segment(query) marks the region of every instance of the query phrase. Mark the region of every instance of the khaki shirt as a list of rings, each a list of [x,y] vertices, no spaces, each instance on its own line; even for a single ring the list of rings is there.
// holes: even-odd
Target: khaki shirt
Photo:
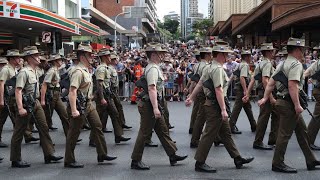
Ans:
[[[16,82],[16,88],[22,88],[25,95],[26,94],[31,94],[33,95],[35,92],[36,94],[35,98],[39,98],[40,93],[39,92],[39,79],[37,70],[32,69],[32,68],[28,65],[21,69],[17,77]],[[36,89],[36,93],[35,91]]]
[[[205,60],[200,60],[202,61],[198,63],[194,66],[193,70],[194,74],[199,74],[200,78],[201,77],[203,73],[205,68],[208,64]]]
[[[80,62],[77,66],[76,65],[70,75],[70,86],[77,88],[83,95],[86,98],[91,100],[93,97],[93,93],[92,95],[93,89],[92,76],[89,72],[88,68],[87,68],[81,63]]]
[[[283,69],[285,75],[287,76],[289,82],[290,81],[298,81],[299,83],[299,87],[300,91],[303,87],[304,81],[303,71],[303,67],[301,63],[295,58],[294,57],[289,55],[285,61],[281,64],[278,65],[273,75],[273,76]],[[283,88],[285,87],[279,82],[276,82],[276,87],[278,91],[277,95],[284,96],[288,94],[289,94],[289,92],[287,88]]]
[[[314,75],[316,72],[320,70],[320,60],[318,60],[318,61],[313,63],[308,69],[309,73],[310,71],[310,76]],[[316,82],[316,83],[320,83],[320,82]],[[315,79],[314,81],[316,81]]]
[[[270,78],[274,72],[275,69],[274,68],[271,62],[268,58],[264,58],[256,67],[253,74],[255,75],[253,76],[255,76],[260,73],[262,74],[262,77],[266,77]],[[262,82],[256,81],[255,82],[255,87],[257,88],[259,87],[263,88],[263,86]]]
[[[163,91],[164,85],[164,78],[163,73],[158,65],[154,63],[150,62],[147,66],[145,70],[145,75],[147,82],[148,86],[153,85],[155,85],[158,93],[161,97]]]
[[[118,88],[119,86],[118,74],[116,69],[111,65],[108,66],[108,67],[110,71],[111,75],[110,73],[111,77],[111,83],[113,88]]]
[[[0,74],[0,81],[4,81],[5,82],[10,79],[16,75],[16,71],[14,67],[12,65],[8,64],[6,65],[1,69]]]
[[[103,81],[103,84],[104,88],[108,89],[110,88],[111,78],[111,73],[108,66],[104,63],[103,63],[97,67],[95,74],[97,80],[99,80]]]
[[[222,87],[224,92],[224,96],[228,95],[227,94],[228,87],[228,83],[229,79],[222,65],[220,64],[215,60],[213,60],[212,64],[207,66],[200,80],[203,82],[204,82],[209,79],[212,79],[214,86],[214,88]],[[212,92],[207,88],[203,87],[204,92],[207,97],[211,97],[210,96]],[[213,93],[215,93],[214,91]]]
[[[40,67],[36,67],[36,69],[38,77],[40,77],[45,74],[45,73],[44,69],[38,68]]]
[[[55,67],[51,67],[47,72],[44,79],[44,82],[46,82],[49,88],[60,87],[60,77],[59,70]]]

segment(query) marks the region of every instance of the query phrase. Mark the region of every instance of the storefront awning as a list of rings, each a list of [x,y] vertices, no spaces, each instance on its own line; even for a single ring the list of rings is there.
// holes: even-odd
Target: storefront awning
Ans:
[[[298,7],[287,12],[275,18],[271,21],[272,25],[272,31],[275,31],[291,25],[295,25],[301,23],[311,20],[316,20],[318,21],[313,21],[315,25],[319,23],[320,13],[320,2],[316,2],[318,3],[313,3]]]
[[[11,32],[30,35],[40,35],[42,31],[47,30],[58,29],[64,36],[71,35],[79,35],[79,26],[77,23],[41,8],[25,4],[15,2],[5,1],[0,1],[0,24],[1,22],[0,30],[6,32]]]
[[[80,32],[81,35],[88,36],[100,36],[100,28],[97,26],[81,18],[78,18],[74,19],[69,19],[79,24]]]
[[[219,35],[219,31],[221,27],[225,22],[226,21],[218,21],[218,22],[214,27],[210,33],[210,35],[216,36]]]
[[[248,15],[246,14],[232,14],[219,29],[219,34],[226,34],[230,33],[231,34],[233,29],[238,25],[239,25],[242,20]]]

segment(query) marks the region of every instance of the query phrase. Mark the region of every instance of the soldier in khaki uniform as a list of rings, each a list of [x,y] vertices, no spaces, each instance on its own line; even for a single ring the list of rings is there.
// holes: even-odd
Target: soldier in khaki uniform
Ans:
[[[231,132],[234,134],[241,134],[241,130],[240,132],[236,127],[236,125],[240,112],[243,107],[250,123],[252,133],[253,132],[255,132],[256,128],[256,122],[253,115],[252,108],[250,101],[249,101],[245,103],[241,99],[247,94],[249,82],[250,76],[251,78],[249,64],[251,60],[251,53],[243,53],[245,54],[241,54],[242,58],[242,60],[240,64],[239,65],[238,70],[235,71],[233,75],[237,77],[236,79],[236,83],[235,87],[236,91],[236,97],[234,105],[232,111],[230,121]],[[240,73],[238,74],[235,73],[237,71]]]
[[[313,95],[316,101],[315,108],[313,114],[315,118],[316,119],[311,119],[311,120],[308,126],[308,132],[309,138],[310,148],[314,150],[320,150],[320,147],[319,147],[314,144],[320,127],[320,122],[319,124],[320,118],[320,79],[319,75],[316,77],[312,78],[311,76],[315,75],[318,71],[319,74],[320,68],[320,62],[319,60],[315,62],[305,71],[304,76],[306,77],[310,77],[310,81],[315,84],[315,86],[313,90]]]
[[[198,147],[200,137],[202,133],[203,127],[205,122],[204,105],[203,107],[205,100],[205,95],[203,91],[199,92],[201,93],[198,93],[195,99],[193,108],[192,113],[193,117],[195,113],[195,121],[193,127],[192,135],[190,145],[191,148],[195,148]],[[199,79],[196,81],[196,75],[200,78],[207,67],[209,66],[208,63],[211,63],[212,59],[212,49],[210,48],[200,48],[199,50],[201,59],[199,63],[194,66],[194,75],[195,77],[191,77],[191,88],[192,88],[191,92],[196,85]]]
[[[279,123],[278,115],[274,106],[276,101],[276,100],[271,93],[270,99],[265,105],[260,107],[260,113],[258,119],[257,126],[257,130],[254,143],[253,144],[253,148],[255,149],[268,150],[272,150],[276,140]],[[249,101],[250,94],[253,88],[255,81],[255,76],[257,79],[258,86],[256,89],[258,93],[260,99],[263,98],[264,91],[266,88],[268,82],[272,75],[274,71],[273,65],[271,60],[273,59],[274,55],[275,48],[274,48],[272,43],[266,43],[262,45],[260,49],[263,55],[263,60],[259,63],[255,69],[253,76],[251,79],[246,96],[243,98],[245,103]],[[269,120],[271,114],[271,132],[270,130],[268,145],[265,145],[263,142],[264,137],[267,127]]]
[[[103,116],[103,113],[107,112],[110,115],[112,123],[114,129],[115,141],[116,143],[120,143],[122,141],[127,141],[131,139],[132,138],[127,138],[123,137],[123,130],[121,126],[120,127],[119,113],[115,105],[113,98],[111,98],[111,91],[110,87],[111,79],[111,73],[109,69],[111,63],[111,59],[109,50],[105,49],[101,49],[98,54],[101,60],[101,64],[97,67],[95,74],[97,81],[97,92],[96,105],[100,118],[104,117]],[[103,118],[105,119],[101,119],[102,127],[106,128],[107,119]]]
[[[170,163],[173,167],[178,161],[184,160],[188,156],[182,156],[176,155],[177,148],[175,144],[170,137],[168,128],[165,123],[164,118],[159,109],[159,104],[161,100],[164,88],[164,77],[160,67],[159,66],[166,50],[162,48],[160,44],[156,43],[150,43],[146,49],[147,56],[149,60],[149,63],[145,70],[145,77],[141,78],[140,81],[144,79],[146,80],[145,86],[147,86],[148,90],[145,89],[143,93],[142,101],[139,102],[138,106],[139,112],[141,116],[139,133],[138,134],[131,158],[132,159],[131,166],[132,169],[143,170],[147,170],[151,169],[141,161],[144,149],[144,145],[146,141],[151,135],[153,129],[154,129],[158,137],[166,152],[169,157]]]
[[[9,104],[10,112],[11,112],[9,115],[9,111],[6,106],[5,108],[5,103],[4,99],[6,95],[7,96],[9,95],[5,93],[5,84],[8,79],[10,79],[10,75],[8,78],[8,74],[13,74],[14,77],[15,73],[15,66],[10,64],[7,64],[8,62],[7,58],[3,57],[0,57],[0,148],[4,148],[9,146],[3,142],[1,137],[3,128],[3,126],[5,123],[8,116],[10,116],[13,126],[14,124],[14,116],[12,112],[14,108],[14,102],[12,97],[11,95]],[[20,62],[20,57],[19,60]]]
[[[21,159],[21,142],[25,131],[28,125],[29,121],[35,121],[36,126],[39,131],[40,139],[40,144],[43,150],[45,163],[49,163],[52,161],[58,161],[64,158],[63,157],[54,155],[54,149],[52,141],[49,132],[48,125],[47,125],[44,112],[38,100],[40,95],[39,90],[39,78],[37,74],[36,67],[40,64],[39,53],[35,46],[29,46],[24,48],[24,59],[27,61],[28,65],[21,70],[17,76],[15,93],[18,112],[17,121],[16,119],[13,135],[11,141],[11,150],[10,159],[12,162],[12,167],[16,167],[21,168],[28,167],[31,165]],[[26,104],[35,106],[34,107],[33,111],[34,117],[25,109]],[[25,102],[23,97],[28,97],[33,101]]]
[[[70,125],[67,137],[66,144],[65,159],[64,166],[71,168],[81,168],[85,165],[76,162],[74,152],[77,141],[86,118],[91,126],[92,136],[93,140],[96,145],[97,154],[98,154],[97,160],[100,163],[106,160],[109,161],[116,159],[116,157],[108,156],[107,153],[107,147],[104,135],[102,131],[102,127],[100,119],[98,114],[92,102],[93,94],[93,86],[92,77],[89,72],[88,68],[93,61],[91,56],[92,54],[92,49],[90,45],[84,44],[80,44],[77,50],[77,56],[79,60],[79,64],[75,66],[70,74],[69,104],[67,110],[70,116]],[[79,98],[81,96],[85,97],[85,102],[81,102]],[[80,115],[79,110],[83,110]]]
[[[113,92],[112,97],[112,98],[114,101],[114,103],[118,111],[120,119],[120,124],[122,128],[127,129],[131,129],[132,127],[126,125],[126,122],[123,110],[123,106],[122,105],[118,94],[119,90],[119,83],[118,74],[116,68],[113,66],[116,66],[118,62],[117,58],[118,58],[116,54],[112,53],[110,57],[111,59],[111,64],[108,66],[111,73],[111,91]]]
[[[301,39],[290,38],[287,45],[288,57],[283,63],[278,66],[268,84],[265,91],[264,96],[259,102],[259,106],[264,105],[269,98],[275,86],[277,89],[277,95],[276,108],[280,116],[279,129],[272,164],[272,171],[288,173],[297,173],[297,169],[290,167],[284,163],[284,158],[288,143],[294,131],[297,137],[298,143],[304,154],[308,171],[309,170],[315,170],[320,163],[316,158],[309,146],[307,130],[304,120],[301,114],[304,109],[301,107],[299,99],[299,90],[302,89],[304,81],[302,62],[304,58],[303,54],[305,45],[305,41]],[[273,79],[281,70],[288,79],[288,90],[286,86],[278,82]]]
[[[53,65],[46,73],[41,88],[41,104],[45,111],[46,117],[47,120],[52,119],[53,111],[56,110],[57,113],[61,121],[63,128],[63,130],[66,137],[68,132],[69,126],[69,120],[65,105],[62,101],[60,97],[60,80],[59,69],[62,64],[62,59],[60,55],[58,54],[54,54],[56,55],[50,55],[49,61]],[[49,101],[49,104],[46,103],[46,99],[48,103]],[[52,126],[52,120],[51,121],[51,128]]]
[[[228,115],[225,102],[225,98],[227,93],[228,85],[229,80],[223,68],[223,64],[225,63],[227,54],[232,52],[229,48],[229,46],[223,45],[213,46],[213,60],[211,64],[203,73],[201,78],[192,93],[186,101],[186,105],[189,106],[191,105],[193,100],[199,92],[203,90],[206,96],[206,100],[204,104],[204,108],[206,121],[206,125],[195,156],[196,163],[195,164],[195,170],[200,172],[204,172],[215,173],[216,169],[207,165],[205,162],[211,147],[215,139],[220,135],[222,141],[231,157],[234,158],[234,162],[237,168],[241,168],[245,164],[250,163],[254,159],[253,157],[245,158],[241,157],[234,142],[232,138],[229,124],[228,119],[229,115]],[[207,82],[207,80],[211,81],[213,86],[211,90],[203,86]]]

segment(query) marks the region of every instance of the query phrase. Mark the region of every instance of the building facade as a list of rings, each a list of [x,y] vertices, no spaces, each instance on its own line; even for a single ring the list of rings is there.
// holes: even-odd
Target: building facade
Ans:
[[[232,14],[240,14],[247,13],[259,5],[260,5],[263,0],[212,0],[210,1],[211,13],[215,24],[220,21],[224,21],[228,19]]]
[[[175,20],[179,22],[180,24],[180,15],[174,11],[170,11],[172,12],[168,12],[170,13],[164,16],[164,20],[168,19],[173,20]]]
[[[181,29],[181,34],[182,38],[186,38],[187,34],[187,19],[189,16],[189,0],[181,0],[181,23],[180,21]]]

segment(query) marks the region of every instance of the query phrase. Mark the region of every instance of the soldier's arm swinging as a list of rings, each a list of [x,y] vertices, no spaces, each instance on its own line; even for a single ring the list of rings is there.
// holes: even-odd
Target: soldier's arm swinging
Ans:
[[[0,81],[0,109],[3,105],[4,107],[4,83],[5,85],[4,81]]]
[[[153,111],[154,111],[155,118],[157,118],[161,117],[161,116],[158,105],[157,94],[157,90],[155,85],[149,85],[148,87],[148,91],[150,100],[153,107]]]
[[[79,110],[78,112],[76,105],[77,93],[77,88],[76,88],[72,86],[71,86],[69,90],[69,101],[71,109],[72,115],[73,116],[75,117],[80,116]]]
[[[262,76],[262,81],[264,89],[266,89],[269,81],[270,81],[270,78],[267,76]],[[277,100],[274,98],[272,92],[269,97],[270,101],[273,103]]]
[[[15,94],[16,102],[19,113],[20,116],[24,116],[27,115],[27,111],[24,109],[22,101],[22,88],[16,88],[15,90]]]
[[[258,103],[259,106],[264,105],[267,100],[269,99],[272,92],[275,87],[275,83],[276,83],[273,78],[271,78],[268,83],[265,89],[264,96]]]
[[[97,80],[97,89],[98,95],[101,100],[101,104],[106,105],[107,103],[106,99],[105,99],[104,95],[103,91],[104,93],[103,82],[102,80]]]
[[[47,88],[47,83],[45,82],[44,81],[41,87],[41,105],[44,106],[45,106],[45,100]]]
[[[246,93],[244,95],[247,93],[248,89],[246,84],[246,80],[245,77],[241,76],[240,78],[240,82],[244,93]]]
[[[223,89],[220,85],[219,87],[215,88],[216,98],[219,104],[221,111],[222,118],[223,120],[227,120],[228,118],[228,114],[226,110],[225,100],[224,99],[224,94]]]
[[[289,80],[288,84],[288,88],[290,96],[295,107],[296,113],[299,114],[304,111],[303,110],[303,109],[300,104],[299,97],[299,88],[298,81],[295,81]]]
[[[196,86],[193,90],[190,96],[189,97],[190,100],[193,100],[198,93],[202,90],[203,84],[202,80],[199,80],[199,81]]]

